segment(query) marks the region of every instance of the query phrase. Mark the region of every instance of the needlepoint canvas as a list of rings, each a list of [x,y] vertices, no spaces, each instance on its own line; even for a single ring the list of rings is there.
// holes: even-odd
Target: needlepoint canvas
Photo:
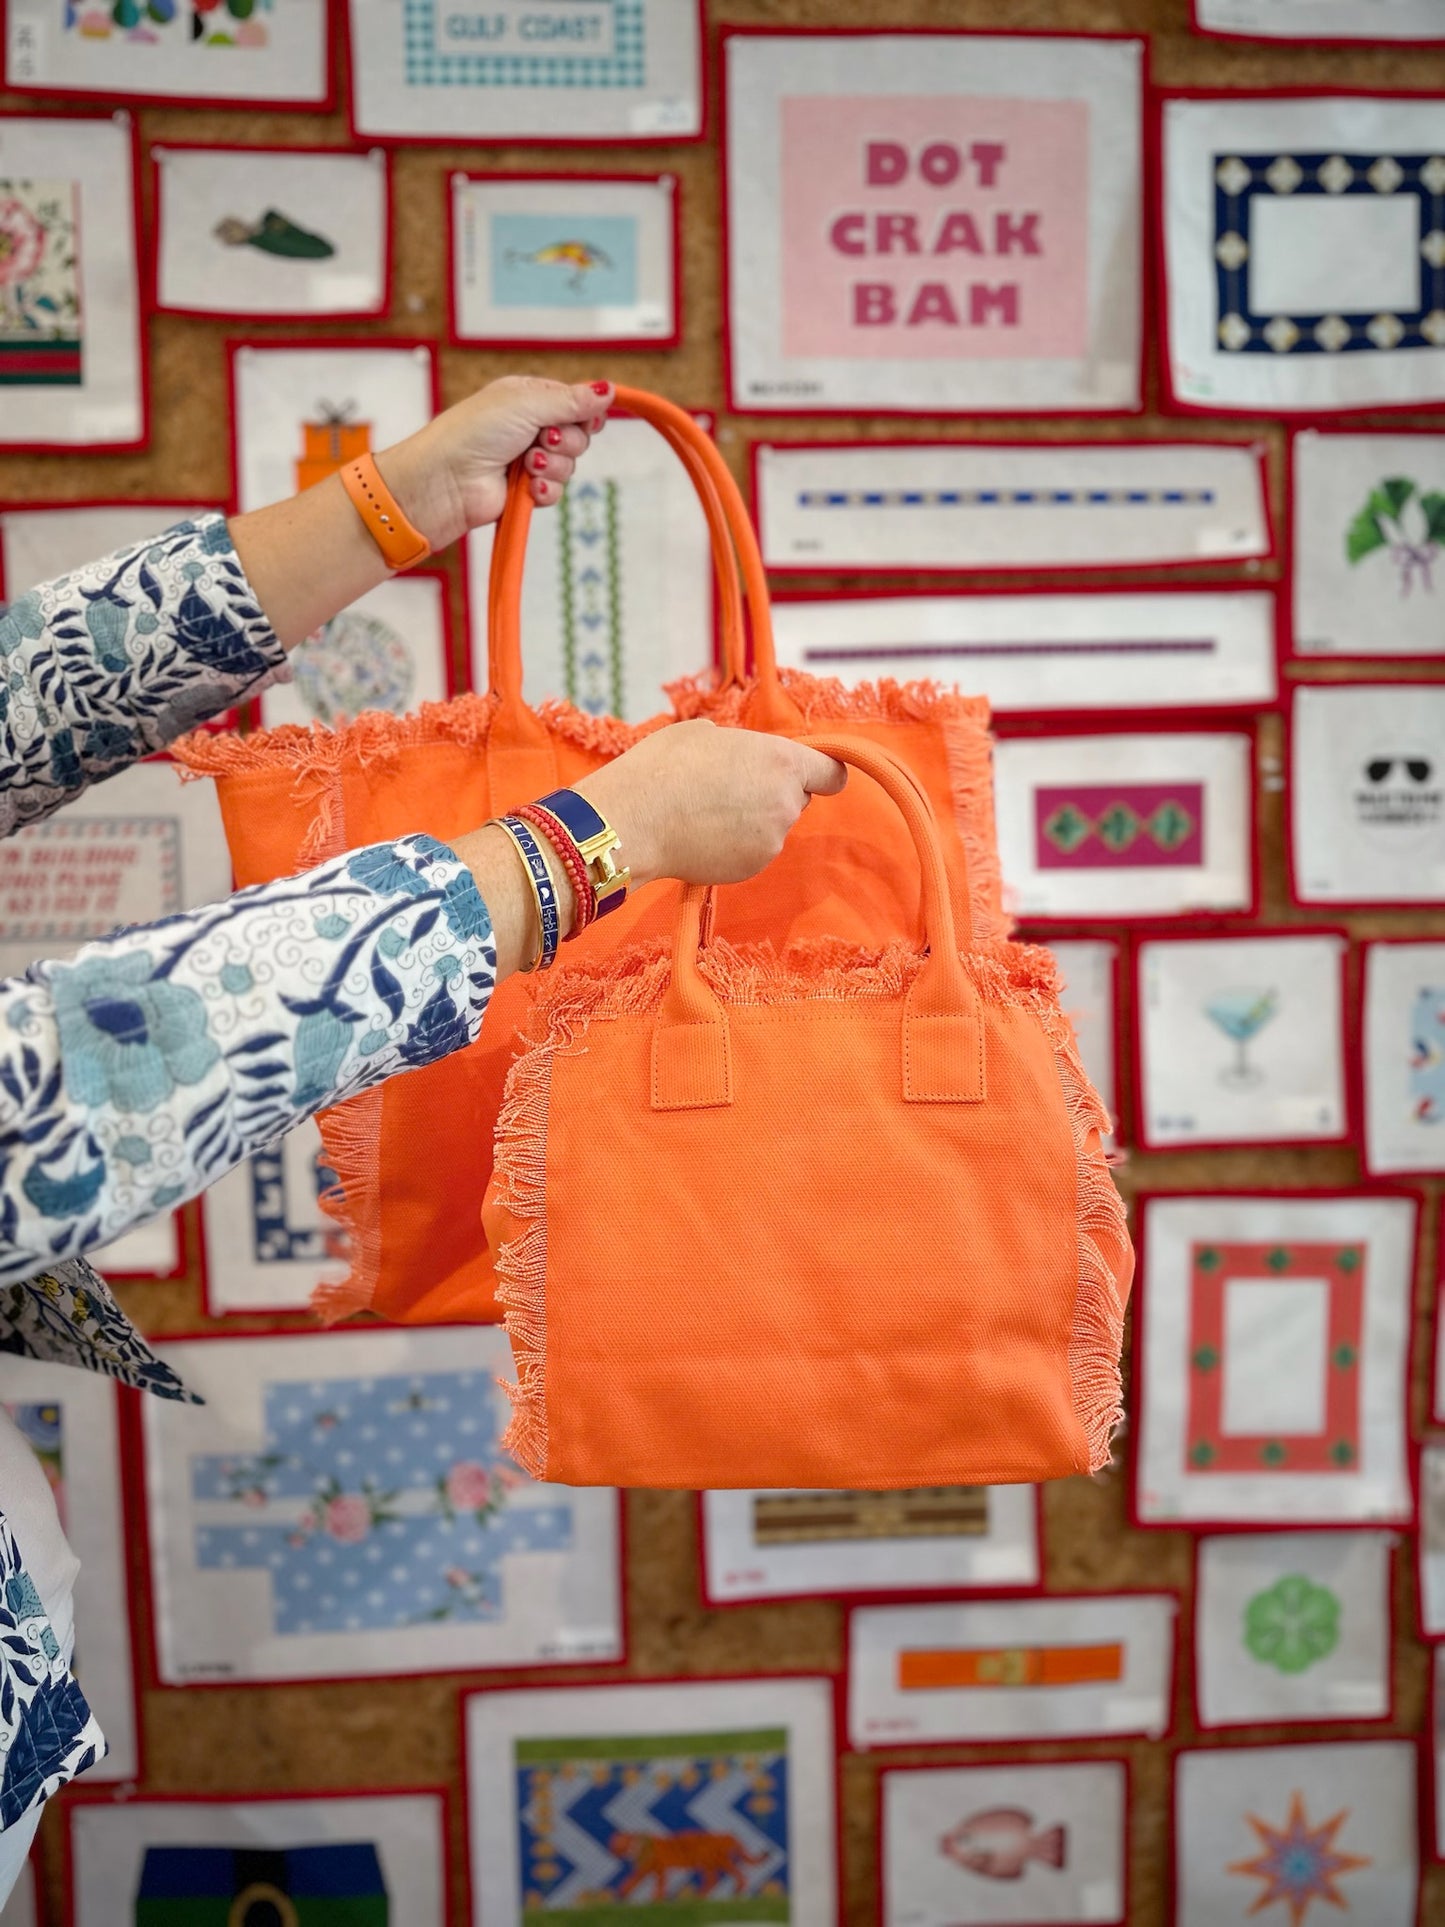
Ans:
[[[441,1327],[401,1332],[381,1329],[268,1337],[216,1337],[167,1345],[163,1353],[207,1405],[170,1411],[151,1399],[143,1413],[159,1672],[168,1683],[370,1676],[619,1659],[623,1652],[616,1492],[537,1486],[500,1447],[508,1405],[497,1378],[510,1365],[505,1336],[491,1327]]]
[[[1139,403],[1140,289],[1140,96],[1144,47],[1139,41],[986,35],[733,35],[724,39],[731,403],[748,412],[1088,412],[1133,410]]]
[[[605,1919],[727,1927],[740,1920],[785,1923],[790,1927],[833,1927],[837,1908],[832,1683],[822,1677],[717,1681],[686,1680],[553,1691],[478,1693],[466,1700],[464,1719],[474,1927],[500,1920],[590,1924]]]

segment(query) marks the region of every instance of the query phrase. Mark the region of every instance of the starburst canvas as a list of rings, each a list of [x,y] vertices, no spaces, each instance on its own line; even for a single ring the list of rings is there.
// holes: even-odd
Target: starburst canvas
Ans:
[[[160,1675],[167,1683],[367,1676],[622,1658],[617,1493],[603,1487],[580,1493],[534,1485],[500,1447],[508,1402],[496,1379],[508,1361],[505,1337],[491,1328],[438,1328],[422,1332],[363,1330],[317,1335],[199,1339],[163,1347],[168,1362],[208,1403],[182,1409],[149,1399],[143,1411],[153,1590]]]
[[[1141,1389],[1134,1455],[1136,1513],[1142,1525],[1382,1524],[1407,1522],[1413,1509],[1406,1453],[1405,1381],[1414,1280],[1418,1203],[1411,1195],[1357,1192],[1347,1194],[1151,1196],[1143,1200],[1143,1308],[1134,1364]]]
[[[1233,1927],[1259,1915],[1300,1927],[1330,1927],[1343,1917],[1374,1927],[1415,1927],[1419,1875],[1416,1790],[1417,1751],[1413,1741],[1386,1741],[1186,1751],[1178,1757],[1174,1792],[1176,1908],[1178,1927]]]
[[[1199,1542],[1194,1639],[1198,1720],[1203,1728],[1388,1718],[1390,1711],[1392,1535],[1375,1532],[1280,1532],[1207,1537]]]
[[[1310,657],[1423,658],[1445,655],[1445,524],[1445,434],[1329,431],[1309,429],[1292,438],[1293,508],[1293,647],[1297,654]]]
[[[1347,1119],[1343,1024],[1347,940],[1342,934],[1298,935],[1282,933],[1234,938],[1154,939],[1137,946],[1139,1136],[1150,1149],[1199,1144],[1338,1141],[1345,1135]]]
[[[1126,1919],[1128,1774],[1123,1762],[1105,1760],[888,1770],[881,1775],[883,1919],[892,1927],[1081,1927],[1121,1927]]]

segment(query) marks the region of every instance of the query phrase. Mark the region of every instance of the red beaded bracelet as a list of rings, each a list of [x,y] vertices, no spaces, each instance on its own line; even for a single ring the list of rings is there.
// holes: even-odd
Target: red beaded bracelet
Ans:
[[[596,918],[596,898],[585,862],[576,843],[560,820],[551,811],[536,803],[528,803],[511,812],[540,832],[554,849],[572,884],[576,905],[575,919],[567,940],[577,936]]]

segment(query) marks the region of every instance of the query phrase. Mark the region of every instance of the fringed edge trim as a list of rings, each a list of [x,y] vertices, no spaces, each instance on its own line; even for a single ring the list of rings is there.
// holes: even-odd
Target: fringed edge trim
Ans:
[[[500,700],[490,694],[465,694],[440,703],[426,703],[404,717],[372,711],[335,727],[289,724],[240,736],[196,730],[170,746],[186,777],[229,777],[285,769],[310,775],[362,766],[374,759],[385,760],[405,749],[447,743],[478,749],[485,746]],[[603,759],[617,757],[646,735],[675,719],[663,714],[636,726],[608,716],[592,716],[559,699],[538,704],[536,712],[553,735]]]
[[[1121,1368],[1125,1314],[1133,1270],[1131,1255],[1122,1276],[1113,1269],[1106,1254],[1111,1250],[1131,1253],[1125,1204],[1112,1178],[1101,1141],[1111,1127],[1106,1107],[1086,1077],[1071,1025],[1055,1002],[1040,1004],[1042,1024],[1053,1049],[1075,1148],[1078,1276],[1068,1355],[1074,1409],[1085,1439],[1089,1473],[1101,1471],[1111,1461],[1114,1436],[1124,1417]]]
[[[492,1200],[521,1227],[515,1237],[500,1242],[496,1260],[497,1296],[513,1355],[517,1381],[499,1380],[511,1403],[512,1417],[500,1443],[532,1477],[543,1481],[547,1475],[549,1437],[546,1397],[546,1151],[552,1060],[559,1041],[554,1035],[526,1050],[515,1061],[507,1078],[495,1134]]]
[[[985,698],[965,695],[952,686],[925,680],[903,683],[891,678],[849,685],[836,678],[818,677],[797,669],[779,668],[779,682],[810,728],[853,721],[882,722],[954,720],[971,723],[986,733],[990,719],[990,706]],[[745,705],[758,686],[756,679],[719,688],[709,676],[692,676],[664,685],[679,721],[701,716],[730,726],[743,726]]]
[[[313,1313],[323,1325],[334,1325],[358,1313],[373,1309],[381,1274],[380,1153],[383,1089],[378,1085],[317,1116],[326,1158],[338,1181],[318,1199],[322,1211],[337,1227],[338,1254],[351,1264],[347,1278],[317,1284],[309,1301]],[[364,1199],[370,1204],[363,1219],[357,1205]]]

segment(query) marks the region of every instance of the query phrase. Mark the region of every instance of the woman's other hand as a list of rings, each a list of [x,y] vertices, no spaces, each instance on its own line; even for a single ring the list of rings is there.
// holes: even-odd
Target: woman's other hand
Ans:
[[[660,729],[616,760],[574,785],[612,824],[620,837],[620,857],[631,867],[635,885],[663,877],[701,885],[740,882],[756,874],[779,854],[786,836],[813,795],[838,793],[848,779],[845,765],[787,738],[692,720]]]
[[[491,383],[433,419],[423,430],[386,450],[378,459],[382,475],[415,526],[426,535],[434,550],[444,549],[471,529],[497,521],[505,501],[509,467],[523,457],[535,504],[555,505],[576,464],[604,423],[616,391],[603,380],[568,384],[533,376],[509,376]]]

